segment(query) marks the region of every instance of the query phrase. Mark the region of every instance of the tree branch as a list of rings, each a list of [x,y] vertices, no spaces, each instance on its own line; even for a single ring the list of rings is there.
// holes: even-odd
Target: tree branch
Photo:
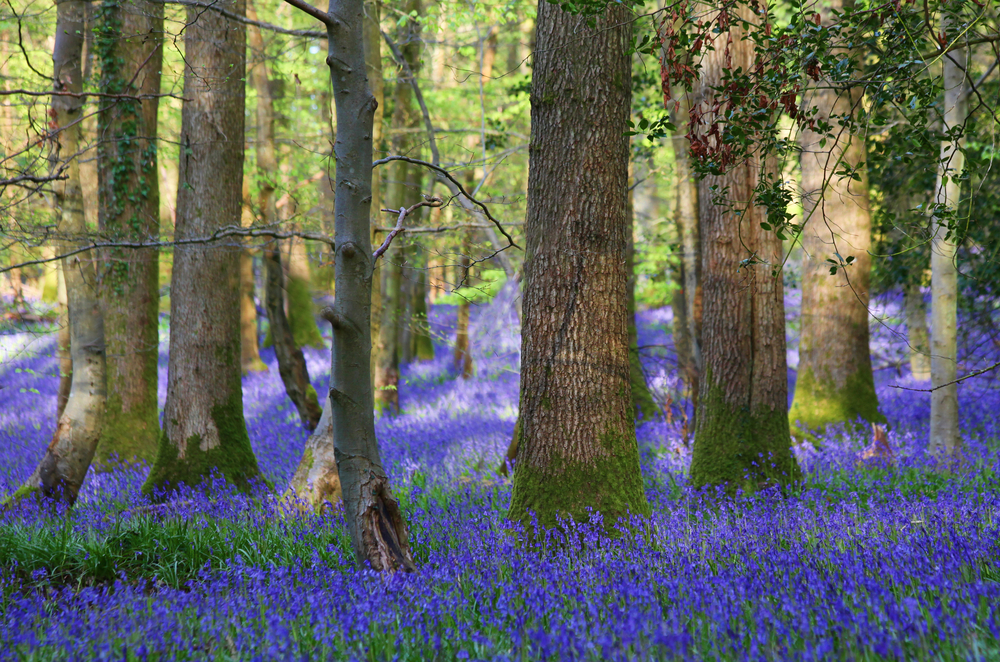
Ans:
[[[286,3],[315,18],[327,26],[331,26],[336,22],[335,18],[326,12],[321,11],[303,0],[285,0]]]
[[[201,2],[194,0],[151,0],[163,4],[174,4],[201,8],[217,12],[231,20],[271,31],[280,34],[307,38],[326,39],[328,35],[325,31],[321,31],[302,29],[290,29],[261,21],[250,19],[223,9],[211,3]],[[295,3],[288,4],[298,7]],[[325,23],[325,19],[319,18]]]
[[[892,388],[918,392],[932,392],[951,385],[960,383],[966,380],[994,370],[1000,366],[1000,361],[982,369],[975,371],[964,376],[940,385],[927,389],[920,389],[907,387],[896,385],[888,385]]]
[[[433,207],[439,207],[443,204],[443,200],[438,197],[427,197],[422,201],[417,203],[408,208],[400,208],[399,210],[387,209],[381,209],[385,212],[398,213],[398,219],[396,225],[390,232],[383,242],[373,253],[373,264],[388,249],[393,239],[399,234],[407,230],[403,226],[405,218],[417,209],[424,206]]]

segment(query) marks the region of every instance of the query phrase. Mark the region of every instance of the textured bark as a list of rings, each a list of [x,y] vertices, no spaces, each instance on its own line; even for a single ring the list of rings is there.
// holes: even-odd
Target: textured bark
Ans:
[[[272,249],[264,251],[264,258],[266,277],[266,306],[281,378],[286,392],[298,412],[304,427],[312,432],[317,427],[322,413],[315,390],[310,383],[308,371],[302,351],[294,341],[292,331],[283,309],[284,277],[281,262],[280,251]]]
[[[371,243],[370,203],[371,199],[372,130],[376,101],[367,84],[362,28],[364,8],[363,0],[331,0],[325,21],[328,34],[328,62],[334,87],[337,123],[335,151],[337,161],[336,216],[336,298],[333,308],[324,312],[334,328],[330,395],[336,456],[344,500],[345,517],[357,561],[379,571],[414,570],[406,525],[382,464],[374,426],[374,407],[370,369],[371,339],[370,311],[373,262]]]
[[[60,380],[57,395],[57,420],[61,417],[67,403],[72,383],[72,368],[71,337],[65,276],[64,278],[61,261],[57,267],[58,285],[57,298],[59,309],[57,347],[59,362],[59,374]]]
[[[627,231],[626,264],[627,283],[626,287],[629,354],[630,388],[634,412],[639,419],[650,419],[656,415],[658,408],[650,393],[640,359],[638,347],[638,335],[636,323],[636,304],[635,293],[636,279],[634,269],[635,256],[634,239],[634,225],[633,188],[628,191],[626,218],[629,225]]]
[[[735,165],[723,176],[707,176],[698,183],[704,307],[703,312],[701,389],[691,469],[691,482],[697,486],[716,484],[754,489],[763,481],[789,482],[800,474],[791,449],[787,408],[787,375],[784,310],[781,272],[771,273],[781,261],[782,246],[774,233],[761,230],[760,223],[766,220],[764,210],[749,203],[762,164],[753,159]],[[745,39],[741,25],[735,19],[730,33],[718,36],[717,42],[729,45],[707,53],[703,61],[701,88],[706,95],[720,85],[725,71],[750,70],[753,60],[753,43]],[[743,213],[713,204],[713,186],[728,191],[728,198],[750,207]],[[703,123],[697,129],[706,132],[711,123],[722,120],[712,116],[710,100],[695,99],[704,105]],[[737,10],[739,18],[752,24],[757,20],[750,8],[741,4]],[[741,265],[753,252],[764,264]]]
[[[904,304],[907,325],[911,373],[914,379],[921,381],[931,380],[931,368],[929,335],[928,331],[926,306],[920,285],[916,282],[911,282],[905,285],[905,295]]]
[[[106,371],[103,324],[96,287],[96,268],[84,252],[63,260],[70,325],[72,362],[72,383],[65,408],[59,418],[55,433],[39,465],[12,498],[16,499],[34,494],[73,505],[88,470],[99,440],[106,402]],[[77,154],[81,132],[79,120],[83,103],[82,97],[54,96],[52,100],[53,122],[61,128],[56,137],[54,160],[72,158],[66,170],[67,179],[53,185],[58,228],[60,233],[74,237],[60,243],[59,250],[68,251],[85,241],[86,228]],[[84,29],[84,2],[63,0],[57,4],[57,19],[53,55],[55,90],[79,94],[82,90],[81,60]]]
[[[377,358],[374,376],[375,391],[375,404],[378,411],[399,411],[399,365],[403,353],[400,341],[406,302],[403,290],[404,241],[395,240],[381,260],[381,268],[384,272],[382,296],[382,314],[377,347]],[[398,209],[420,201],[420,190],[411,190],[410,184],[416,167],[401,161],[388,164],[385,202],[387,208]],[[419,117],[414,106],[412,86],[404,70],[400,70],[394,92],[393,128],[402,129],[418,126]],[[420,49],[419,22],[409,20],[399,27],[396,37],[403,57],[413,75],[418,73]],[[411,133],[394,132],[391,150],[394,154],[409,154],[414,147]],[[408,0],[405,10],[407,14],[414,12],[419,16],[421,9],[420,0]]]
[[[382,2],[378,0],[365,0],[364,5],[363,34],[365,54],[365,62],[369,87],[377,105],[373,117],[372,141],[375,158],[384,157],[384,83],[382,67],[380,15]],[[382,314],[382,260],[375,265],[371,286],[371,338],[379,339]],[[372,199],[370,207],[370,242],[375,243],[375,230],[381,218],[382,198],[382,172],[378,167],[372,170]],[[379,354],[375,345],[371,354],[371,374],[374,379]]]
[[[690,144],[684,132],[679,130],[672,135],[672,142],[675,159],[675,175],[677,183],[677,203],[675,218],[681,245],[682,296],[684,301],[687,346],[682,361],[678,350],[681,373],[694,410],[697,414],[699,397],[699,378],[702,366],[701,353],[702,323],[702,270],[701,245],[699,225],[698,186],[690,156]],[[685,93],[678,93],[678,106],[670,109],[673,121],[678,127],[682,126],[690,111],[689,95]]]
[[[320,510],[325,504],[336,505],[342,500],[342,491],[336,462],[333,432],[332,409],[327,397],[319,422],[308,439],[303,456],[291,481],[287,493],[299,502],[314,511]]]
[[[649,515],[649,507],[643,488],[629,382],[626,251],[630,222],[627,216],[628,140],[625,135],[630,111],[631,81],[629,49],[632,33],[631,13],[622,5],[611,5],[596,17],[573,16],[550,2],[539,3],[531,101],[531,129],[522,343],[519,434],[512,445],[517,457],[509,519],[529,524],[534,514],[542,527],[556,526],[559,516],[586,522],[595,511],[609,528],[627,514]]]
[[[307,346],[322,349],[326,347],[318,326],[315,306],[312,296],[312,279],[311,270],[304,240],[292,237],[288,242],[288,261],[286,291],[288,319],[296,344],[301,347]]]
[[[823,143],[824,134],[803,127],[800,133],[803,210],[806,223],[802,235],[803,252],[800,357],[794,398],[789,418],[794,433],[800,437],[833,423],[850,422],[860,418],[870,422],[881,422],[870,357],[868,311],[871,264],[871,217],[863,136],[853,136],[841,119],[852,115],[863,91],[859,86],[839,90],[829,79],[821,79],[816,88],[807,92],[805,104],[819,109],[817,120],[830,122],[834,136]],[[839,260],[838,256],[855,258],[853,264],[831,274],[828,259]],[[826,24],[835,19],[830,12],[843,9],[843,0],[836,0],[822,13]],[[860,181],[835,174],[846,169],[856,173]]]
[[[153,462],[160,432],[157,396],[158,373],[159,255],[156,249],[107,249],[103,255],[105,268],[100,289],[107,350],[108,390],[107,411],[94,465],[107,466],[115,457],[124,462],[139,460]],[[154,96],[137,101],[125,100],[101,104],[98,121],[99,230],[109,239],[128,241],[155,240],[159,233],[159,187],[157,159],[157,129],[158,97]],[[96,50],[101,66],[100,91],[107,94],[157,95],[160,91],[163,23],[163,4],[143,0],[104,0],[96,12]]]
[[[248,488],[250,480],[259,476],[258,465],[249,442],[243,412],[241,370],[239,247],[223,243],[175,246],[171,290],[171,325],[168,383],[163,428],[156,460],[143,490],[147,492],[172,489],[180,483],[197,484],[216,471],[241,488]],[[189,7],[185,39],[185,75],[175,236],[179,239],[206,236],[224,226],[239,226],[241,214],[244,128],[245,25],[220,14]],[[238,15],[244,15],[245,0],[223,0],[215,6]]]
[[[934,219],[931,258],[931,381],[933,390],[931,395],[930,446],[932,452],[951,459],[957,458],[960,448],[957,384],[953,383],[957,376],[957,300],[958,296],[957,247],[954,236],[950,235],[948,218],[938,214]],[[960,131],[968,116],[968,106],[966,72],[967,56],[965,49],[956,49],[943,59],[944,113],[944,132]],[[961,182],[956,180],[964,171],[965,159],[961,147],[962,140],[950,137],[942,141],[935,203],[937,208],[953,212],[957,210],[961,193]],[[947,13],[943,19],[943,34],[953,37],[963,28]]]

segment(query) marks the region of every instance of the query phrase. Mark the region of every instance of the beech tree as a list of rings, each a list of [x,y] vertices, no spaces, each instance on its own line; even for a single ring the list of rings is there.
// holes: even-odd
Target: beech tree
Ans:
[[[609,525],[629,514],[649,514],[639,463],[629,377],[626,252],[631,222],[627,216],[628,148],[627,132],[631,97],[630,48],[633,18],[627,8],[613,3],[593,17],[574,14],[546,1],[538,5],[535,57],[531,91],[531,136],[526,225],[527,240],[524,287],[520,416],[513,446],[517,459],[509,518],[527,524],[534,516],[542,526],[556,525],[558,516],[587,521],[593,508]]]
[[[158,111],[162,60],[163,4],[144,0],[111,0],[98,6],[95,44],[101,72],[100,91],[109,95],[133,95],[137,97],[102,101],[98,119],[99,228],[105,237],[112,240],[155,240],[159,233],[159,180],[157,150]],[[159,434],[157,391],[159,288],[158,253],[156,249],[106,249],[101,291],[108,364],[108,395],[106,416],[95,461],[102,465],[116,455],[123,461],[138,459],[151,462],[155,456]]]
[[[171,489],[182,483],[196,484],[216,471],[243,489],[260,473],[250,445],[244,418],[241,373],[239,245],[194,243],[175,245],[171,289],[171,322],[167,395],[158,452],[144,490]],[[242,198],[246,36],[245,25],[218,12],[189,8],[185,39],[185,74],[175,238],[204,237],[223,227],[240,225]],[[229,13],[243,16],[246,0],[224,0],[217,5]]]

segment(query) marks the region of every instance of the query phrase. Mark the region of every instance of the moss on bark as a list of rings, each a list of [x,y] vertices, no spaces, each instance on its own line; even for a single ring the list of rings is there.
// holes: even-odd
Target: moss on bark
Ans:
[[[639,463],[638,445],[634,437],[627,439],[610,431],[601,436],[600,442],[608,454],[591,461],[581,461],[558,456],[543,470],[524,462],[519,463],[514,472],[514,490],[508,518],[529,526],[534,518],[542,528],[558,527],[560,518],[570,518],[577,522],[589,522],[593,512],[600,512],[608,532],[613,533],[615,523],[629,514],[647,516],[652,512],[645,494]],[[526,443],[518,425],[515,443],[520,447]]]
[[[736,407],[727,402],[722,388],[714,382],[710,370],[704,381],[699,424],[695,438],[691,469],[691,481],[694,486],[725,485],[730,491],[740,488],[746,491],[754,491],[763,484],[777,483],[784,485],[799,480],[802,474],[791,450],[791,440],[788,418],[784,408],[770,410],[764,406],[752,412],[748,407]]]
[[[186,440],[185,457],[179,457],[177,445],[169,439],[165,431],[161,434],[157,457],[150,475],[142,489],[146,495],[156,490],[168,491],[176,489],[182,484],[191,486],[199,484],[214,472],[221,475],[238,488],[245,491],[249,489],[251,479],[260,478],[259,468],[249,441],[242,409],[241,396],[237,394],[228,400],[217,404],[211,410],[212,418],[218,432],[219,446],[206,450],[201,449],[201,435],[193,435]]]
[[[107,401],[104,424],[101,431],[101,436],[93,462],[94,468],[100,471],[113,469],[117,464],[115,460],[126,463],[137,461],[152,463],[158,451],[159,428],[158,409],[155,405],[156,399],[152,399],[153,407],[147,405],[135,407],[128,411],[124,410],[120,396],[116,393],[111,393]],[[154,376],[153,384],[157,383]]]
[[[314,304],[308,282],[289,276],[285,280],[285,295],[287,299],[288,322],[291,329],[296,346],[301,347],[311,347],[322,349],[325,345],[316,320]],[[264,339],[262,346],[266,348],[274,345],[270,325]]]
[[[848,376],[845,384],[841,389],[830,379],[820,379],[809,369],[804,370],[797,376],[793,404],[788,416],[792,434],[798,438],[813,438],[812,431],[824,429],[827,425],[837,423],[851,423],[859,417],[871,423],[882,423],[886,420],[879,410],[872,371],[869,365],[862,364],[861,368]]]

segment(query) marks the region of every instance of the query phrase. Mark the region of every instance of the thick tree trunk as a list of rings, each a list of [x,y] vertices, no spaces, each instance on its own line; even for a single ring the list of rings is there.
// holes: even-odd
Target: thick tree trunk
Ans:
[[[931,368],[929,335],[928,331],[926,306],[919,282],[913,281],[905,285],[904,305],[907,325],[911,374],[915,380],[926,381],[931,379]]]
[[[629,49],[632,33],[631,13],[623,5],[611,5],[596,17],[575,16],[545,1],[538,6],[535,60],[531,94],[531,133],[523,319],[519,433],[514,443],[517,459],[509,518],[529,525],[535,515],[541,527],[556,526],[558,516],[587,522],[593,511],[601,514],[607,527],[628,514],[649,515],[649,506],[643,489],[629,380],[629,364],[626,255],[630,222],[627,216],[628,140],[625,135],[630,111],[631,81]]]
[[[957,247],[952,231],[958,227],[953,213],[957,211],[961,192],[960,176],[964,169],[965,161],[961,138],[948,137],[942,141],[935,204],[939,213],[934,217],[931,259],[931,350],[930,355],[932,391],[931,396],[930,451],[950,460],[957,459],[960,449],[957,384],[953,383],[957,376],[957,300],[958,296]],[[967,81],[966,77],[967,55],[965,49],[956,49],[943,58],[944,114],[944,132],[960,131],[968,116]],[[943,28],[945,36],[954,36],[961,27],[950,16],[945,16]]]
[[[65,408],[59,418],[55,433],[41,461],[32,474],[13,496],[14,500],[34,493],[73,505],[88,470],[100,437],[106,402],[106,371],[103,323],[96,287],[96,271],[93,261],[84,253],[63,259],[70,324],[72,363],[72,383]],[[58,230],[71,238],[58,247],[66,252],[85,242],[86,227],[77,153],[81,135],[80,120],[83,97],[53,96],[52,101],[53,120],[60,129],[55,140],[55,161],[64,158],[72,159],[66,171],[67,179],[54,183]],[[79,94],[82,90],[81,62],[84,28],[84,2],[63,0],[57,4],[57,20],[53,54],[55,91]]]
[[[694,485],[722,484],[754,490],[763,481],[789,482],[798,478],[799,470],[791,450],[787,405],[787,374],[782,276],[771,272],[781,263],[782,246],[775,234],[759,228],[765,211],[751,202],[761,164],[752,159],[735,165],[723,176],[706,176],[699,184],[699,203],[703,285],[702,374],[690,479]],[[718,36],[717,43],[729,44],[707,53],[703,61],[701,88],[705,94],[714,94],[711,88],[720,86],[725,71],[752,69],[753,47],[734,16],[731,32]],[[737,211],[713,204],[713,187],[728,192],[728,198],[749,206],[741,216]],[[703,119],[697,130],[707,132],[712,123],[724,121],[712,115],[710,99],[702,101]],[[738,5],[738,19],[754,24],[756,17],[747,5]],[[763,263],[740,265],[753,254]]]
[[[140,101],[124,99],[102,104],[98,119],[98,145],[99,229],[109,239],[132,241],[157,239],[159,232],[159,187],[157,157],[157,119],[162,60],[163,4],[144,0],[111,0],[99,5],[96,20],[96,50],[100,60],[100,91],[106,94],[151,95]],[[105,271],[102,280],[101,295],[107,350],[108,386],[107,411],[94,465],[107,467],[114,457],[123,462],[138,460],[153,462],[159,438],[157,390],[158,374],[159,255],[156,249],[109,249],[104,252]],[[140,34],[142,38],[122,38]]]
[[[368,86],[365,63],[363,29],[364,0],[331,0],[326,21],[329,50],[327,59],[335,92],[337,124],[335,151],[337,161],[336,216],[336,297],[334,307],[323,312],[334,328],[330,395],[336,456],[343,495],[346,521],[357,561],[376,570],[414,569],[405,522],[383,467],[374,427],[374,406],[370,374],[371,335],[370,314],[373,264],[370,221],[372,144],[372,130],[376,101]]]
[[[68,399],[72,383],[72,368],[71,337],[65,276],[64,276],[61,261],[57,268],[58,284],[57,298],[59,309],[57,347],[59,362],[59,374],[60,380],[57,395],[57,420],[61,417],[65,409]]]
[[[629,351],[629,367],[630,389],[634,411],[638,419],[651,419],[657,414],[658,408],[650,393],[640,359],[638,347],[638,335],[636,323],[636,305],[635,292],[636,280],[634,268],[635,259],[633,189],[628,191],[626,216],[628,224],[627,232],[626,265],[627,283],[626,287],[627,299],[627,316]]]
[[[197,484],[216,471],[243,489],[260,472],[248,438],[243,412],[241,370],[239,248],[222,243],[181,245],[174,248],[171,296],[171,325],[168,384],[163,428],[156,460],[143,490],[147,492],[172,489],[180,483]],[[241,216],[244,128],[245,25],[216,12],[189,7],[185,39],[185,76],[175,237],[179,238],[207,236],[222,227],[239,225]],[[215,6],[238,15],[245,14],[245,0],[222,0]]]
[[[264,258],[266,277],[266,306],[281,378],[287,394],[296,408],[304,427],[311,431],[316,429],[322,413],[315,390],[311,385],[303,353],[294,341],[292,331],[283,309],[284,276],[279,250],[270,249],[264,251]]]
[[[833,139],[804,127],[800,131],[803,211],[806,220],[802,236],[803,256],[800,355],[794,398],[789,418],[795,436],[805,436],[832,423],[852,422],[859,417],[869,422],[881,422],[870,357],[868,311],[871,264],[871,217],[863,136],[853,136],[842,119],[852,116],[863,91],[860,87],[837,89],[830,80],[822,78],[818,86],[806,94],[806,104],[819,110],[817,121],[830,122]],[[828,259],[840,260],[837,256],[854,258],[853,263],[831,274]],[[833,20],[829,12],[842,10],[844,0],[834,0],[829,10],[824,10],[823,21]],[[835,174],[845,169],[855,173],[859,180]]]
[[[336,461],[333,427],[332,410],[329,398],[326,398],[321,418],[307,441],[303,456],[291,481],[287,493],[314,511],[318,511],[326,504],[333,506],[339,503],[343,497]]]
[[[399,368],[402,352],[400,341],[402,324],[406,303],[403,293],[403,263],[405,258],[404,241],[396,239],[380,261],[384,276],[381,302],[382,316],[378,338],[376,367],[374,375],[376,408],[379,412],[399,410]],[[409,183],[415,177],[413,170],[417,167],[398,160],[388,165],[385,202],[387,208],[398,209],[420,201],[420,190],[411,190]],[[413,103],[413,90],[405,70],[401,70],[394,89],[394,110],[392,120],[393,128],[403,129],[416,126],[419,119]],[[399,29],[396,37],[411,74],[416,76],[419,66],[420,45],[419,23],[409,19]],[[400,131],[393,134],[391,142],[393,154],[407,154],[413,149],[413,141],[409,134]],[[406,13],[419,16],[421,9],[420,0],[407,0]]]

